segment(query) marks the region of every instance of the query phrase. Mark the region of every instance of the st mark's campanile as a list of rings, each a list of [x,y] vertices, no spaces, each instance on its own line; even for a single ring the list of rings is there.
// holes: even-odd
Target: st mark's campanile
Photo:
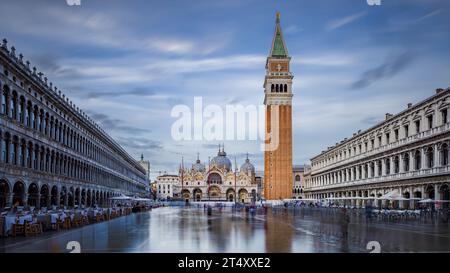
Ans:
[[[283,36],[280,24],[280,14],[277,12],[275,31],[269,55],[266,62],[266,74],[264,84],[265,97],[264,101],[266,112],[265,118],[266,126],[265,152],[264,155],[264,199],[269,200],[292,198],[293,179],[292,166],[292,84],[293,76],[290,71],[290,58],[288,52]]]

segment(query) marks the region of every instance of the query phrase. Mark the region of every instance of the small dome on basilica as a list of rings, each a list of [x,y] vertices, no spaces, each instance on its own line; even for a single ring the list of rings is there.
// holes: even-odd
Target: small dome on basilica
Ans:
[[[199,158],[199,156],[197,156],[196,164],[195,162],[192,166],[192,170],[196,172],[205,172],[206,170],[206,168],[204,164],[202,164]]]
[[[247,154],[247,157],[245,163],[242,165],[241,166],[240,171],[243,172],[248,172],[250,171],[251,173],[255,173],[255,167],[251,164]]]
[[[226,155],[227,155],[223,148],[221,151],[219,147],[219,150],[218,155],[211,160],[211,165],[214,166],[214,165],[218,167],[219,168],[223,168],[229,171],[231,170],[232,166],[231,162]]]

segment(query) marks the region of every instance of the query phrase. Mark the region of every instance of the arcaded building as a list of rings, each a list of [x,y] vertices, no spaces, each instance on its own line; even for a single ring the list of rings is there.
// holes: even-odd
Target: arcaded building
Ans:
[[[23,59],[21,54],[17,55],[14,47],[8,48],[7,41],[3,40],[0,50],[0,192],[0,208],[9,207],[14,204],[42,207],[65,205],[69,207],[78,206],[106,205],[110,197],[122,194],[142,196],[146,194],[147,181],[145,171],[133,158],[80,109],[76,106],[40,72]]]
[[[445,89],[437,89],[434,95],[414,105],[408,104],[407,108],[395,115],[386,114],[384,121],[366,130],[355,133],[351,138],[345,139],[311,159],[312,166],[311,177],[307,179],[305,187],[306,198],[354,197],[379,197],[388,193],[394,192],[410,200],[398,202],[394,205],[406,208],[416,205],[417,200],[427,198],[438,200],[449,200],[450,167],[449,162],[450,126],[448,113],[450,104],[450,88]],[[353,204],[360,205],[363,201],[354,201]],[[442,201],[442,206],[449,204]]]

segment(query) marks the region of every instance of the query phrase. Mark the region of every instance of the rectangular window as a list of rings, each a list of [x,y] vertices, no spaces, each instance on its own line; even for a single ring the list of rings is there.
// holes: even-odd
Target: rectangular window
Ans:
[[[418,121],[415,121],[415,124],[416,134],[420,133],[420,120],[416,120]]]
[[[375,143],[374,139],[372,139],[371,142],[371,149],[374,149]]]
[[[378,138],[378,147],[381,147],[382,145],[382,138],[380,135]]]
[[[407,125],[405,125],[404,128],[405,137],[408,137],[409,135],[409,126]]]
[[[390,142],[390,134],[388,133],[386,133],[386,144],[389,144]]]
[[[432,129],[433,125],[433,115],[429,115],[427,118],[428,124],[428,129]]]
[[[394,132],[395,136],[395,141],[398,141],[399,137],[399,131],[397,128]]]
[[[441,112],[442,118],[442,124],[444,125],[448,122],[447,113],[447,109],[443,109]]]

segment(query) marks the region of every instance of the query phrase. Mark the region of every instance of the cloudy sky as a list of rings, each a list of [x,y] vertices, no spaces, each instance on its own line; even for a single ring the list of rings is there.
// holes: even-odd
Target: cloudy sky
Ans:
[[[183,155],[186,163],[194,161],[198,151],[203,162],[216,154],[218,141],[174,141],[171,136],[171,127],[175,120],[170,114],[173,107],[178,104],[193,105],[194,96],[202,96],[205,104],[216,104],[223,107],[227,104],[263,104],[264,67],[274,30],[275,12],[279,9],[285,38],[292,60],[294,79],[293,119],[294,125],[294,164],[309,163],[309,158],[360,129],[365,129],[381,121],[386,113],[396,113],[405,108],[408,102],[417,102],[433,94],[435,88],[450,86],[450,2],[446,0],[382,0],[381,6],[368,6],[365,0],[294,0],[288,1],[236,0],[216,1],[208,0],[160,1],[138,0],[81,0],[81,6],[68,6],[65,0],[0,0],[0,34],[5,37],[57,86],[106,130],[132,155],[137,158],[142,154],[151,161],[154,176],[160,171],[176,172]],[[262,154],[259,150],[260,141],[226,141],[225,151],[241,165],[247,152],[259,171],[263,168]]]

